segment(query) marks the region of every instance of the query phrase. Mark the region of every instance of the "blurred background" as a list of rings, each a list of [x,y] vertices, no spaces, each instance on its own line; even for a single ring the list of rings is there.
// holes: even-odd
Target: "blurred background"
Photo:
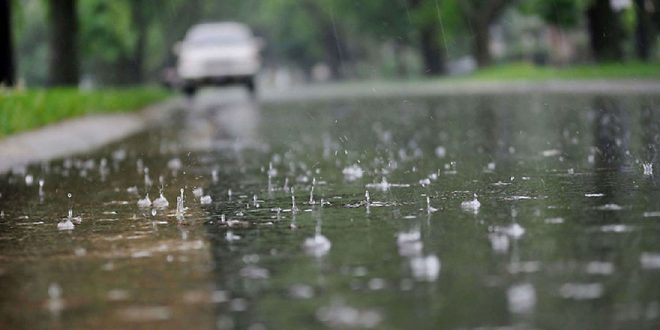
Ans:
[[[20,87],[75,85],[84,87],[115,86],[162,82],[164,73],[176,63],[173,47],[191,25],[201,22],[234,21],[246,23],[265,43],[262,56],[264,64],[258,80],[263,85],[282,86],[334,80],[413,79],[425,76],[464,75],[477,73],[505,77],[509,75],[543,75],[543,68],[555,69],[588,65],[595,70],[607,62],[613,76],[625,68],[637,68],[640,75],[658,75],[657,65],[643,64],[658,62],[657,32],[660,21],[660,0],[393,0],[385,2],[374,0],[224,0],[2,0],[2,38],[2,80],[6,83],[17,82]]]

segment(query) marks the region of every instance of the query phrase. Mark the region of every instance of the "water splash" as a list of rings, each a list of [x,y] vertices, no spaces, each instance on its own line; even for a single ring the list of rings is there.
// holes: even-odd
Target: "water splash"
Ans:
[[[177,204],[176,215],[177,217],[181,217],[183,216],[185,211],[184,204],[184,190],[182,187],[180,190],[180,196],[177,196]]]
[[[477,198],[477,193],[473,194],[473,200],[469,201],[463,201],[461,204],[461,208],[466,211],[476,213],[478,213],[479,209],[481,206],[481,204]]]
[[[298,211],[298,209],[296,205],[295,196],[294,188],[292,186],[291,189],[291,202],[292,200],[291,212],[294,213]]]
[[[329,239],[321,234],[321,221],[320,216],[317,220],[315,231],[315,235],[306,239],[303,243],[303,250],[308,254],[314,256],[318,258],[323,256],[327,254],[330,250],[332,245]]]
[[[359,179],[363,177],[364,172],[362,168],[356,164],[353,164],[353,165],[346,167],[342,170],[342,173],[347,181],[354,181]]]
[[[154,208],[159,209],[165,209],[169,207],[169,203],[165,197],[164,196],[161,189],[160,196],[156,199],[154,200],[152,204]]]
[[[647,176],[649,176],[653,175],[653,163],[642,163],[643,169],[643,174]]]
[[[203,205],[208,205],[212,203],[212,199],[210,195],[205,195],[200,198],[200,203]]]
[[[273,166],[272,162],[269,162],[269,168],[267,173],[269,178],[277,176],[277,171]]]
[[[152,204],[152,203],[149,197],[149,196],[148,192],[143,199],[139,199],[137,202],[137,206],[140,208],[147,208],[151,206]]]
[[[382,191],[386,191],[390,189],[390,188],[405,187],[410,187],[410,185],[409,184],[405,184],[389,183],[385,177],[382,177],[382,179],[380,183],[372,183],[366,184],[366,188],[372,188],[377,189]]]
[[[310,205],[314,205],[315,203],[313,193],[314,195],[314,191],[316,184],[316,178],[313,178],[311,189],[310,191],[309,202]]]
[[[426,209],[428,214],[438,211],[438,209],[431,206],[430,202],[430,198],[428,195],[426,198],[427,206],[427,208]]]
[[[71,201],[72,195],[73,194],[69,193],[68,192],[67,196],[69,200],[69,206],[67,218],[66,218],[58,223],[57,226],[58,230],[72,230],[75,228],[74,221],[75,221],[80,224],[81,220],[78,216],[78,218],[73,218],[72,199]]]
[[[38,194],[40,198],[40,200],[43,200],[44,194],[43,188],[45,183],[44,179],[40,179],[38,183],[39,185],[39,189]]]

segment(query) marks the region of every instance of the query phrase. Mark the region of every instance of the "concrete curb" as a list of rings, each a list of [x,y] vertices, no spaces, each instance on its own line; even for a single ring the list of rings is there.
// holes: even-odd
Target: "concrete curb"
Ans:
[[[167,101],[151,105],[136,113],[108,114],[93,115],[72,119],[57,123],[35,130],[13,135],[0,141],[0,173],[4,173],[15,167],[62,157],[93,150],[107,144],[121,139],[138,132],[152,125],[160,123],[167,118],[180,107],[181,98],[174,98]]]

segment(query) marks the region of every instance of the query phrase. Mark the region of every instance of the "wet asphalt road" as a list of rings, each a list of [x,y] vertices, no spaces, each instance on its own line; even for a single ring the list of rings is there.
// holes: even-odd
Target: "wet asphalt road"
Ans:
[[[660,321],[660,223],[660,191],[657,185],[660,120],[657,97],[651,95],[495,93],[454,96],[372,96],[261,102],[238,90],[205,90],[161,125],[90,153],[21,168],[0,177],[0,328],[247,328],[251,329],[338,328],[559,328],[563,329],[654,328]],[[161,195],[170,202],[167,208],[137,206],[148,194],[150,203]],[[176,200],[183,188],[183,209],[177,209]]]

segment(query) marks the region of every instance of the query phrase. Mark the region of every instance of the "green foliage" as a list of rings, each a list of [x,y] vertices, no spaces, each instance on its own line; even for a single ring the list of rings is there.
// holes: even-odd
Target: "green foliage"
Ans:
[[[100,91],[83,91],[75,89],[45,89],[21,91],[17,90],[0,90],[0,137],[35,128],[66,119],[95,113],[112,112],[125,112],[138,110],[149,104],[163,99],[169,96],[169,93],[161,89],[151,88],[140,88],[136,89],[108,89]]]
[[[631,62],[633,63],[615,63],[592,65],[581,65],[562,68],[546,67],[542,67],[527,63],[519,63],[495,66],[479,70],[473,74],[465,77],[465,79],[488,80],[534,80],[557,79],[656,79],[660,78],[660,63]]]
[[[576,27],[582,19],[583,13],[589,3],[590,0],[533,0],[529,1],[519,1],[519,8],[523,13],[531,15],[538,15],[545,21],[549,23],[560,27],[567,28]]]

